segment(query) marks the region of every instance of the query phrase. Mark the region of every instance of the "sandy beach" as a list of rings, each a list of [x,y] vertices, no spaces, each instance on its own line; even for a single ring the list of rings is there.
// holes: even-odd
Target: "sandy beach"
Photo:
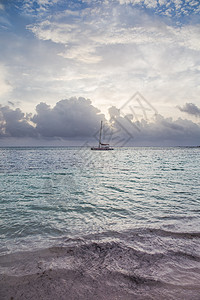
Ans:
[[[174,269],[170,280],[170,272],[166,277],[165,273],[167,269],[164,265],[165,272],[162,271],[162,262],[165,261],[165,257],[157,257],[161,268],[156,272],[154,268],[154,264],[158,266],[157,262],[149,262],[150,256],[143,255],[143,263],[138,264],[139,254],[125,251],[122,254],[122,249],[117,245],[112,243],[102,244],[92,243],[88,245],[84,245],[65,247],[56,247],[30,252],[21,252],[3,256],[0,257],[1,272],[0,279],[0,300],[42,300],[40,299],[49,300],[61,299],[66,300],[84,299],[92,300],[96,299],[107,300],[115,300],[119,299],[124,300],[135,299],[142,300],[153,299],[157,300],[162,299],[171,300],[184,299],[199,300],[200,288],[198,283],[199,277],[197,273],[193,279],[178,273],[181,271]],[[190,275],[195,272],[195,267]],[[181,281],[176,280],[181,277]]]

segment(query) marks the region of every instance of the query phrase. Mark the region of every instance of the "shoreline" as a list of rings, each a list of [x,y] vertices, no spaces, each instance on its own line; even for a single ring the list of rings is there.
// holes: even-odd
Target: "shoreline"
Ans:
[[[200,281],[200,265],[198,269],[200,257],[178,257],[176,256],[172,257],[167,253],[151,253],[137,250],[130,246],[123,245],[122,241],[98,242],[92,241],[88,244],[84,242],[62,247],[52,247],[35,251],[21,252],[0,256],[0,262],[2,273],[0,276],[0,300],[42,300],[53,300],[57,299],[66,300],[86,300],[130,300],[134,299],[139,300],[161,300],[159,299],[169,300],[173,299],[180,300],[184,299],[198,300],[200,292],[199,279]],[[185,262],[190,264],[186,269]]]

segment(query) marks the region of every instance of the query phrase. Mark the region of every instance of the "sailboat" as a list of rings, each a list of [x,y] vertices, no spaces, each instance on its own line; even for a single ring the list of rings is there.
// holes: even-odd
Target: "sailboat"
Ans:
[[[99,138],[99,143],[98,147],[91,147],[91,150],[101,150],[105,151],[110,150],[115,150],[108,145],[110,144],[105,144],[101,142],[102,133],[103,123],[101,120],[101,124]]]

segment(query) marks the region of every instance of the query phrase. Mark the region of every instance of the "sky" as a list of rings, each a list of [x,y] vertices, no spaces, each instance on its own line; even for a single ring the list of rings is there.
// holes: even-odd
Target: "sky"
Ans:
[[[9,145],[38,145],[44,143],[58,145],[62,144],[73,145],[94,141],[101,119],[106,124],[110,133],[109,139],[118,146],[123,145],[200,145],[200,0],[194,0],[67,0],[0,0],[0,146]]]

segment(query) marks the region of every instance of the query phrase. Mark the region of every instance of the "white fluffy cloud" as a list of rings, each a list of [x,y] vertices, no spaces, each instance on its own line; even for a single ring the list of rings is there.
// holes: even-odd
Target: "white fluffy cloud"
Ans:
[[[8,79],[7,80],[8,76],[8,72],[6,67],[2,64],[0,64],[0,97],[2,98],[7,96],[5,95],[7,95],[12,91],[12,87]]]
[[[38,16],[39,15],[41,16],[45,14],[49,9],[51,7],[59,2],[62,2],[59,0],[22,0],[19,6],[20,7],[23,14],[28,15],[34,15]]]
[[[80,93],[99,100],[99,107],[103,108],[103,101],[111,105],[114,104],[115,99],[128,98],[134,91],[141,90],[147,97],[154,98],[155,104],[159,106],[159,102],[169,102],[171,107],[189,95],[194,94],[193,102],[197,101],[196,97],[199,87],[199,76],[200,25],[189,25],[176,26],[166,23],[159,17],[153,18],[135,7],[118,5],[110,3],[80,9],[78,12],[68,9],[56,14],[48,16],[48,19],[29,25],[28,29],[33,32],[38,39],[45,41],[51,41],[56,44],[64,47],[57,53],[60,57],[65,58],[66,64],[73,64],[73,70],[80,78],[76,81],[77,89],[82,88]],[[102,101],[105,94],[110,96]],[[182,88],[186,83],[187,89]],[[68,76],[67,81],[72,80]],[[154,3],[149,1],[149,5]],[[101,94],[103,89],[105,93]]]
[[[186,1],[180,0],[118,0],[120,4],[131,4],[134,6],[144,6],[148,9],[154,9],[154,12],[160,14],[171,17],[171,16],[175,15],[176,17],[180,17],[183,15],[198,14],[200,11],[200,5],[199,1],[195,0]]]
[[[168,47],[176,45],[176,47],[184,47],[185,49],[200,50],[199,38],[200,38],[200,25],[187,25],[180,27],[171,26],[164,23],[159,19],[153,22],[150,17],[130,7],[128,9],[120,6],[113,6],[109,7],[109,14],[106,10],[106,5],[99,8],[83,9],[79,12],[79,17],[73,16],[69,18],[73,13],[68,10],[56,15],[47,20],[26,27],[30,30],[41,40],[50,40],[56,43],[64,44],[66,48],[64,55],[66,58],[67,52],[72,53],[73,49],[81,55],[81,50],[90,54],[98,50],[99,47],[110,45],[124,45],[128,44],[141,45],[147,45],[156,44],[158,47],[164,45]],[[69,54],[69,58],[74,58],[78,59],[78,55],[73,55]]]
[[[9,10],[5,4],[7,19],[12,25],[1,34],[1,55],[0,59],[6,70],[2,71],[0,77],[4,93],[1,99],[1,104],[11,101],[20,101],[22,111],[33,111],[38,102],[46,102],[53,107],[59,99],[69,98],[76,95],[92,99],[94,105],[106,113],[108,107],[114,105],[120,107],[134,92],[138,90],[151,101],[158,111],[166,117],[171,115],[175,117],[181,116],[181,112],[173,110],[176,105],[180,106],[189,99],[197,105],[199,100],[200,84],[199,74],[200,70],[200,27],[197,18],[190,17],[186,20],[187,15],[196,16],[199,7],[195,1],[169,1],[161,0],[157,1],[149,0],[80,1],[46,0],[17,1],[15,8],[16,18],[9,17]],[[171,8],[174,18],[163,18],[163,15],[169,14]],[[185,19],[186,23],[180,23]],[[23,19],[25,13],[27,18]]]

